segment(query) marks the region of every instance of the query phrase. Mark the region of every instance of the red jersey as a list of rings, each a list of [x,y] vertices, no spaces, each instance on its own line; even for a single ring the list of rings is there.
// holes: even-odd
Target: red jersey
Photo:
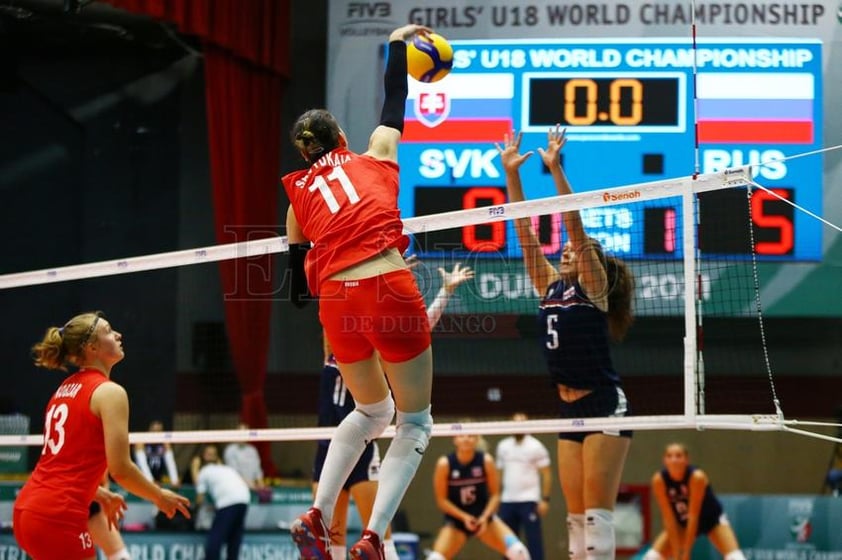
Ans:
[[[402,253],[408,246],[408,238],[402,233],[403,227],[397,203],[399,184],[399,168],[396,162],[377,159],[370,156],[357,154],[344,148],[338,148],[324,155],[308,169],[290,173],[281,178],[297,220],[306,238],[313,242],[313,247],[306,256],[305,268],[311,293],[317,295],[322,281],[389,248],[396,248]]]
[[[78,515],[87,520],[88,509],[107,468],[102,422],[90,411],[90,402],[93,391],[108,379],[102,372],[94,370],[81,370],[65,379],[47,404],[44,428],[45,441],[41,456],[31,476],[19,493],[14,505],[15,509],[28,510],[46,516],[65,518]]]

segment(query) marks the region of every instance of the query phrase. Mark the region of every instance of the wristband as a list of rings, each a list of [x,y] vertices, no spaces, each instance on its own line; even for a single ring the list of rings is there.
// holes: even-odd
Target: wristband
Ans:
[[[290,272],[290,301],[298,308],[302,308],[313,299],[308,289],[306,276],[304,267],[306,255],[310,247],[309,243],[296,244],[289,244],[289,249],[288,268]]]

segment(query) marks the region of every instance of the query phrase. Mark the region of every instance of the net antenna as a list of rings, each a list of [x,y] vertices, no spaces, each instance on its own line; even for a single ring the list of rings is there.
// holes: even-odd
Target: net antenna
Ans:
[[[695,325],[687,325],[686,333],[694,332],[695,358],[692,362],[695,366],[694,371],[685,375],[685,414],[705,413],[705,383],[703,335],[703,278],[700,270],[696,271],[695,280],[692,275],[693,270],[685,268],[685,286],[695,286]],[[694,140],[694,179],[700,174],[700,146],[698,117],[699,113],[698,85],[698,59],[696,13],[696,0],[691,1],[692,85]],[[685,230],[685,251],[690,251],[695,257],[694,267],[698,269],[701,258],[700,245],[694,241],[701,225],[698,209],[698,199],[694,197],[691,205],[685,200],[684,216],[695,216],[694,231]],[[687,247],[688,240],[693,241],[693,247]],[[694,303],[687,297],[686,306]],[[685,227],[690,220],[685,219]],[[685,313],[685,317],[689,317],[691,313]]]

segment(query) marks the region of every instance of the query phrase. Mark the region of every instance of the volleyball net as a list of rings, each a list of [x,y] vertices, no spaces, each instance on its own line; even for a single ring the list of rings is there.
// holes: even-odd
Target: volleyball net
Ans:
[[[408,218],[404,227],[421,262],[413,269],[428,306],[443,287],[439,268],[449,272],[457,263],[472,268],[475,277],[455,289],[433,331],[435,437],[468,431],[481,434],[536,433],[601,430],[714,429],[765,430],[793,429],[779,395],[765,333],[761,290],[765,270],[757,248],[783,242],[758,231],[755,217],[795,211],[782,194],[756,183],[748,166],[718,172],[511,203],[499,199],[500,188],[479,188],[470,194],[473,208]],[[60,294],[77,293],[79,301],[96,301],[123,334],[128,358],[115,369],[115,380],[128,385],[133,408],[154,408],[163,417],[175,416],[176,431],[132,433],[134,442],[300,441],[329,437],[333,428],[314,428],[322,344],[313,304],[307,320],[286,301],[282,267],[275,267],[275,291],[259,295],[274,300],[273,339],[287,341],[271,347],[265,393],[269,415],[269,429],[234,430],[240,391],[226,341],[217,261],[233,259],[263,275],[252,259],[288,251],[285,237],[271,238],[0,276],[0,289],[27,308],[37,309]],[[536,321],[539,298],[528,277],[519,244],[509,243],[516,218],[530,218],[546,258],[557,265],[565,239],[561,213],[578,209],[587,232],[600,242],[606,254],[624,261],[636,279],[633,306],[635,320],[625,340],[611,348],[631,409],[631,415],[558,419],[558,395],[547,374],[539,339],[546,327]],[[142,385],[148,358],[158,351],[173,357],[171,386]],[[148,301],[132,294],[155,292],[175,310],[173,324],[149,312]],[[40,445],[40,435],[0,435],[1,445]],[[507,421],[513,411],[527,412],[531,420],[515,423]],[[52,319],[59,322],[79,309]]]

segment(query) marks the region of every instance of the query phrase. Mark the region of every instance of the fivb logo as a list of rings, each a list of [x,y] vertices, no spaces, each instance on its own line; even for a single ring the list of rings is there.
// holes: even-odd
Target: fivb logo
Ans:
[[[371,3],[365,2],[350,2],[347,7],[347,17],[350,19],[387,18],[391,17],[391,6],[389,2],[375,2]]]
[[[614,202],[629,201],[634,200],[640,198],[641,194],[637,189],[632,191],[628,191],[616,193],[611,192],[607,192],[603,194],[603,202]]]

